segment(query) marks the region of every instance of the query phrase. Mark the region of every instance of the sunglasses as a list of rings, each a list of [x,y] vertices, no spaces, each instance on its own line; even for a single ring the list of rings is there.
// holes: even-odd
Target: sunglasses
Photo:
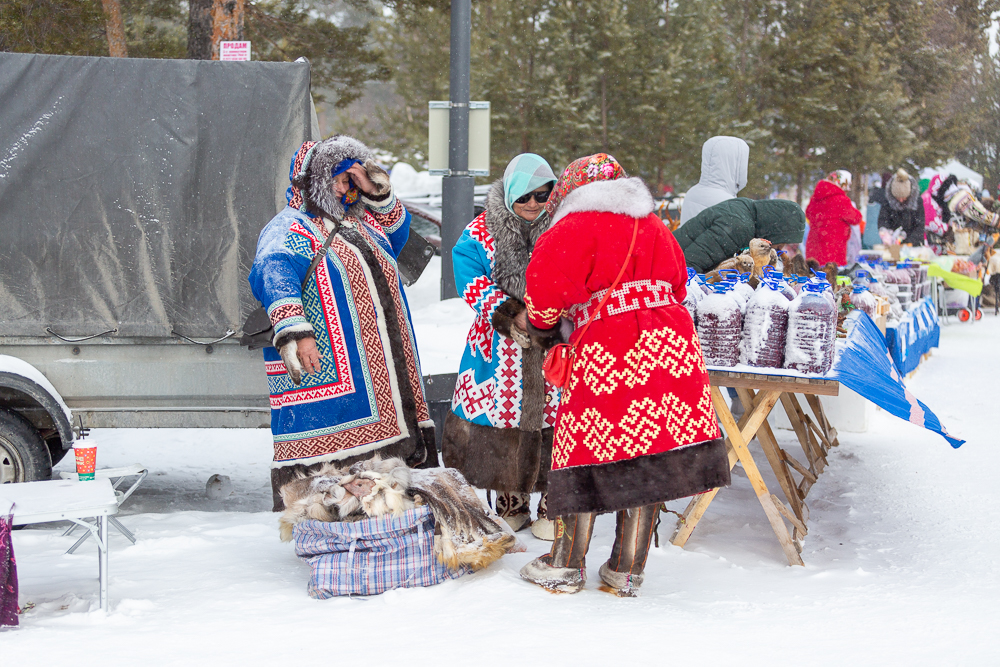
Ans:
[[[543,192],[530,192],[514,200],[515,203],[520,204],[527,204],[533,197],[536,203],[542,204],[546,203],[550,196],[552,191],[550,190]]]

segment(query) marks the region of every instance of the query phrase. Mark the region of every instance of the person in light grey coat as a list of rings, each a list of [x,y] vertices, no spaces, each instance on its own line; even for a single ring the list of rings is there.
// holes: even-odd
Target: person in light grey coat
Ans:
[[[682,205],[680,223],[682,225],[705,209],[727,200],[735,198],[737,194],[747,183],[749,155],[749,146],[743,139],[727,136],[716,136],[707,140],[703,146],[701,177],[698,183],[686,193]]]

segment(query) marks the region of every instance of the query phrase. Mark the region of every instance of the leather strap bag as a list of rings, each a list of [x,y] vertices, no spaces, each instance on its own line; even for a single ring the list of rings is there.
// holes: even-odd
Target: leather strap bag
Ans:
[[[274,334],[273,325],[270,319],[266,308],[262,305],[247,317],[242,327],[243,333],[240,340],[241,345],[253,350],[272,346]],[[329,247],[337,231],[338,222],[335,220],[333,229],[329,233],[323,244],[311,261],[300,287],[300,293],[304,291],[309,280],[316,268],[326,255]]]
[[[632,256],[637,237],[639,220],[637,218],[634,224],[632,238],[625,261],[614,282],[605,294],[597,308],[592,312],[575,343],[571,345],[567,343],[559,344],[550,349],[543,363],[543,374],[548,382],[559,389],[565,388],[568,384],[572,367],[572,363],[577,347],[583,339],[592,322],[601,311],[619,284]]]

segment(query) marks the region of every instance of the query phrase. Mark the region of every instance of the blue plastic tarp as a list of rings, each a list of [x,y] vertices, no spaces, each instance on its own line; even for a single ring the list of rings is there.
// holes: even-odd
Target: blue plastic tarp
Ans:
[[[951,437],[932,410],[913,395],[903,384],[903,377],[892,356],[880,331],[868,315],[858,311],[849,318],[850,327],[846,345],[842,350],[831,376],[850,389],[896,416],[941,435],[956,449],[966,441]],[[912,313],[925,333],[923,337],[916,334],[913,342],[908,341],[909,354],[919,361],[920,355],[915,352],[922,345],[937,345],[939,334],[936,315],[932,305],[928,313],[923,305]],[[899,336],[908,338],[911,332],[909,328],[899,330]]]
[[[902,375],[908,374],[918,366],[923,355],[938,346],[940,337],[940,326],[935,306],[930,298],[926,298],[919,306],[909,312],[907,316],[894,327],[887,328],[885,338],[886,345],[896,367]]]

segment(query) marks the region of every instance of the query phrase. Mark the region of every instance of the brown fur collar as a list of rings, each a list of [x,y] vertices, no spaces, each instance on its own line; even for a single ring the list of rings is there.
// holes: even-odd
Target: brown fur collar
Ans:
[[[534,246],[541,234],[551,226],[551,219],[544,213],[533,223],[528,223],[508,210],[504,205],[503,180],[497,180],[491,188],[487,196],[486,207],[486,221],[487,227],[496,244],[492,280],[507,294],[523,301],[526,288],[526,269]]]

